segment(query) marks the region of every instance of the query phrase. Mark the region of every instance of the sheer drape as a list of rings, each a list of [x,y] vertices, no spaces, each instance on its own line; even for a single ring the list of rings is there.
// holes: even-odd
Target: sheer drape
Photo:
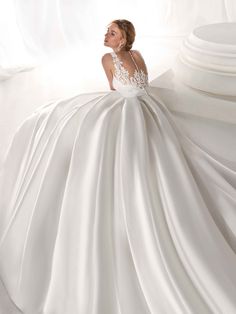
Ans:
[[[23,1],[15,0],[5,0],[0,2],[0,64],[3,68],[28,63],[38,59],[40,56],[49,54],[72,45],[89,44],[102,35],[104,31],[104,23],[114,18],[127,18],[132,20],[136,26],[137,30],[138,36],[142,37],[175,36],[185,36],[190,33],[194,27],[204,24],[227,21],[231,22],[236,20],[236,4],[234,0],[157,0],[153,0],[145,1],[145,7],[142,0],[127,1],[123,0],[119,1],[119,5],[113,7],[109,0],[94,1],[60,0],[42,1],[27,0]]]

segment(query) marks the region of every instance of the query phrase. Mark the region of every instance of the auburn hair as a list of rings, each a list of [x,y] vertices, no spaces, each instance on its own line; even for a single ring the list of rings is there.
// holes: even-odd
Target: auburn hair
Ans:
[[[116,19],[118,20],[114,20],[110,23],[115,23],[121,31],[126,41],[126,43],[124,47],[126,51],[129,51],[132,47],[133,43],[135,39],[136,32],[135,31],[134,25],[129,21],[125,19]]]

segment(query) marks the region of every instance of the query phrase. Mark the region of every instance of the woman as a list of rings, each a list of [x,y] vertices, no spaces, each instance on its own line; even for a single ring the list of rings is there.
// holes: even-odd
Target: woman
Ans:
[[[42,107],[26,120],[16,132],[1,173],[0,240],[0,276],[8,295],[12,313],[75,314],[91,314],[202,313],[234,313],[236,306],[236,242],[233,233],[235,228],[231,221],[236,218],[235,207],[235,194],[236,178],[235,165],[214,156],[204,148],[199,146],[178,128],[171,113],[159,99],[156,88],[148,85],[148,75],[144,60],[138,51],[131,50],[135,35],[133,24],[126,20],[116,20],[109,24],[104,44],[112,49],[112,53],[103,55],[102,63],[112,91],[105,93],[94,93],[81,95]]]
[[[144,88],[148,83],[148,78],[147,69],[144,61],[141,55],[138,51],[131,51],[132,46],[135,38],[135,31],[134,27],[132,23],[126,20],[114,20],[109,26],[105,35],[104,45],[109,47],[113,49],[113,53],[108,53],[103,56],[102,61],[103,66],[108,79],[111,90],[115,89],[113,85],[113,78],[116,78],[118,75],[118,83],[121,79],[123,84],[134,83],[141,80],[144,84]]]

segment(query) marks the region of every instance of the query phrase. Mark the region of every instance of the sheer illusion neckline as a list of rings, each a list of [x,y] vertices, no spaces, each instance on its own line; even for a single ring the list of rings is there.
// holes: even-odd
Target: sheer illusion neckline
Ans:
[[[115,52],[111,53],[115,69],[114,76],[120,82],[125,85],[131,85],[136,87],[143,88],[148,85],[148,74],[147,74],[141,69],[140,69],[135,61],[131,51],[128,51],[135,66],[135,70],[131,76],[129,72],[123,65],[123,61],[119,58]]]

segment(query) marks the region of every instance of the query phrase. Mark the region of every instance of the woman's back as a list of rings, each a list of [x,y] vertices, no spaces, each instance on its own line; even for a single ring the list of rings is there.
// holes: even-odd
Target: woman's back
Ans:
[[[121,51],[116,53],[117,56],[122,63],[123,67],[128,71],[130,76],[133,76],[134,73],[138,66],[138,68],[139,70],[144,72],[147,76],[147,68],[143,58],[139,51],[135,50],[131,50],[129,51]],[[133,60],[132,58],[133,56]]]
[[[125,85],[131,85],[142,88],[148,86],[148,74],[146,65],[144,60],[142,56],[139,51],[135,50],[131,50],[127,51],[123,51],[108,53],[103,56],[102,60],[104,68],[110,83],[111,89],[114,89],[113,79],[115,78],[121,83]]]

